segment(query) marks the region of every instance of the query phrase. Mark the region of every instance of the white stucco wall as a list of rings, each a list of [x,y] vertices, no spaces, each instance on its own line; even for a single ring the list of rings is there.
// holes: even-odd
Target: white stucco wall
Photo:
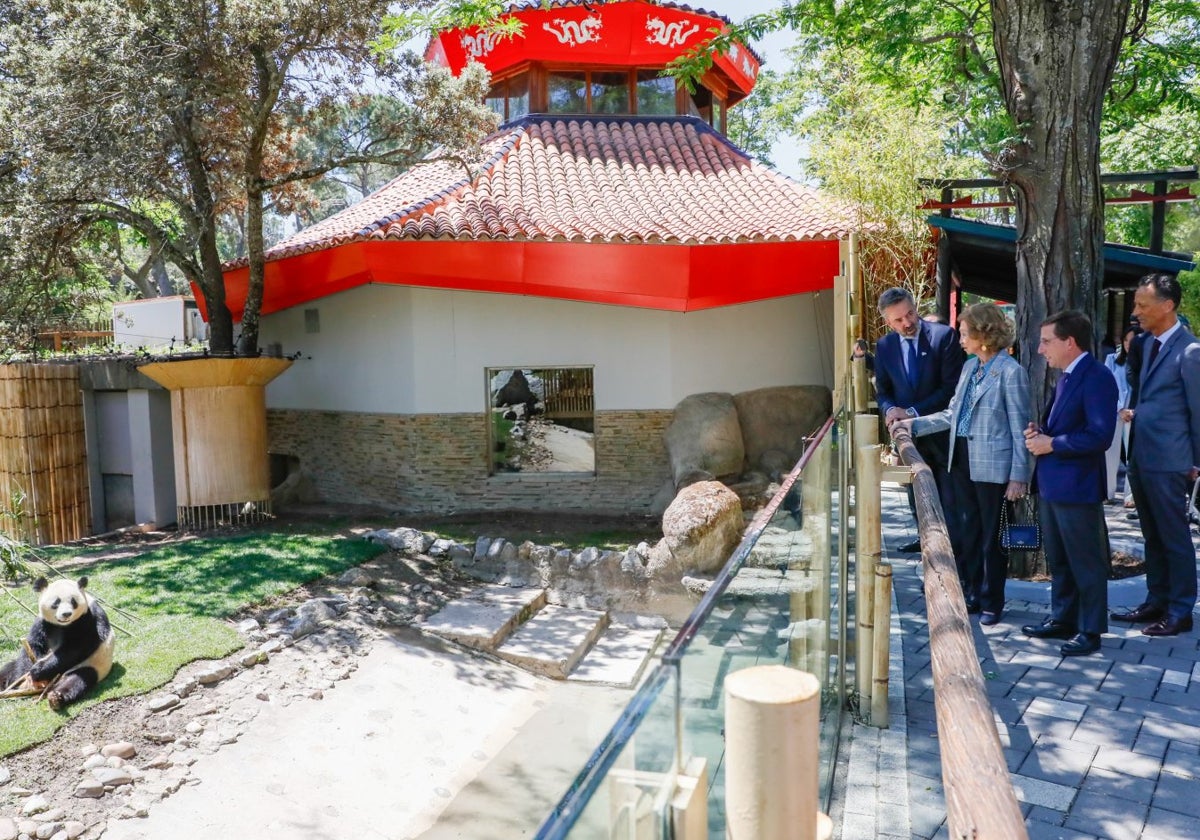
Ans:
[[[207,327],[201,318],[193,300],[179,296],[172,296],[116,303],[113,307],[113,341],[118,348],[129,349],[145,348],[151,350],[164,348],[173,343],[177,344],[206,339]]]
[[[760,387],[795,384],[832,384],[832,292],[797,296],[692,313],[679,313],[507,295],[370,285],[264,317],[261,332],[262,346],[279,343],[284,354],[302,353],[293,368],[267,387],[267,401],[270,408],[412,414],[475,412],[485,405],[485,368],[594,365],[597,410],[670,409],[687,395],[705,391],[738,392]],[[306,332],[305,309],[317,309],[320,332]]]

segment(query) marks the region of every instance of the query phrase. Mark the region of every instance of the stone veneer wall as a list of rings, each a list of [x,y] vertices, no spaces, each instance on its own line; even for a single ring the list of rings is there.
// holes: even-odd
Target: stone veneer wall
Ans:
[[[269,452],[296,457],[324,501],[373,504],[414,512],[460,512],[490,510],[561,511],[588,513],[649,513],[652,500],[671,475],[663,434],[674,413],[669,410],[633,411],[601,411],[596,414],[596,475],[529,473],[488,475],[486,417],[483,413],[426,415],[369,414],[275,409],[268,411]]]

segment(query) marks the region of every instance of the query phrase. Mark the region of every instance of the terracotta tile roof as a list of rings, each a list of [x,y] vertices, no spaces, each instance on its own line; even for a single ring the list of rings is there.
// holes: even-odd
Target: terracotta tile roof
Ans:
[[[375,240],[544,241],[697,244],[776,242],[840,239],[856,226],[851,210],[756,162],[700,120],[689,117],[621,117],[529,115],[488,139],[470,177],[463,165],[442,161],[419,164],[359,203],[294,235],[267,252],[269,261],[349,243]]]

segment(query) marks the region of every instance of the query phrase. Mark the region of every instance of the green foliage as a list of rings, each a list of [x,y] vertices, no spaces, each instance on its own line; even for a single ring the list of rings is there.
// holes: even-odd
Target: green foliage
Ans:
[[[12,235],[14,268],[45,279],[98,220],[139,231],[153,256],[171,264],[208,299],[213,353],[233,352],[232,317],[224,305],[219,235],[223,216],[239,219],[225,240],[235,254],[244,248],[251,267],[251,286],[243,316],[243,352],[256,349],[264,243],[264,211],[270,204],[286,209],[306,202],[306,184],[327,172],[369,161],[403,164],[422,151],[442,144],[454,152],[469,148],[496,124],[482,103],[487,74],[474,72],[452,81],[444,71],[423,72],[416,57],[399,57],[372,46],[385,36],[384,17],[396,4],[382,0],[293,0],[284,12],[271,0],[195,4],[179,0],[130,4],[122,0],[61,0],[50,14],[38,2],[0,4],[0,189],[0,233]],[[384,124],[391,140],[376,147],[317,146],[298,142],[302,130],[327,126],[366,88],[412,103],[411,118]]]
[[[932,174],[970,174],[979,161],[954,156],[953,116],[938,103],[914,107],[900,99],[870,71],[871,57],[857,49],[825,52],[808,60],[799,59],[778,86],[788,92],[778,112],[788,129],[806,138],[810,155],[804,163],[805,172],[824,192],[847,201],[860,213],[862,260],[868,299],[892,285],[911,289],[918,301],[933,297],[930,282],[933,255],[925,211],[918,209],[925,197],[917,181]]]
[[[96,563],[88,567],[89,590],[105,603],[111,620],[134,634],[117,633],[115,669],[94,694],[60,714],[27,697],[0,701],[0,757],[47,739],[59,728],[84,709],[104,700],[148,692],[168,682],[182,665],[197,659],[222,657],[242,646],[240,638],[227,620],[238,611],[291,590],[322,575],[335,574],[381,553],[382,547],[352,538],[295,534],[259,533],[228,538],[199,539],[177,543],[134,557]],[[15,655],[31,621],[29,613],[16,605],[11,597],[0,600],[0,655]],[[36,608],[36,596],[28,586],[9,593],[31,608]],[[134,613],[136,620],[122,616],[114,607]]]
[[[790,122],[791,111],[788,110],[789,90],[778,73],[765,69],[760,74],[750,95],[727,112],[727,136],[734,144],[765,165],[774,167],[776,163],[771,158],[772,145],[785,130],[784,125]]]
[[[987,0],[947,3],[942,0],[794,0],[769,13],[750,16],[698,47],[672,65],[673,73],[693,80],[710,67],[712,50],[723,51],[736,41],[751,43],[768,31],[796,30],[795,65],[808,68],[828,56],[854,51],[864,58],[859,67],[864,79],[889,89],[897,105],[915,110],[938,105],[950,116],[954,154],[994,156],[1021,136],[1024,128],[1016,124],[1001,99],[999,70],[992,29],[992,4]],[[1146,11],[1146,16],[1132,18],[1107,99],[1104,115],[1107,134],[1142,125],[1159,114],[1175,114],[1186,129],[1200,122],[1200,90],[1194,69],[1200,65],[1200,7],[1191,0],[1158,0],[1134,4],[1135,12]],[[1183,162],[1177,157],[1167,165],[1178,166]]]
[[[1182,294],[1180,312],[1188,318],[1194,331],[1200,330],[1200,271],[1185,271],[1179,273],[1178,278],[1181,286]]]
[[[432,35],[448,29],[478,27],[486,31],[510,38],[522,36],[524,24],[516,17],[504,14],[510,4],[504,0],[483,0],[479,2],[450,2],[442,1],[409,9],[400,9],[389,15],[385,21],[385,35],[377,43],[377,48],[384,52],[394,51],[413,38]],[[543,0],[541,6],[546,9],[550,6],[549,0]]]

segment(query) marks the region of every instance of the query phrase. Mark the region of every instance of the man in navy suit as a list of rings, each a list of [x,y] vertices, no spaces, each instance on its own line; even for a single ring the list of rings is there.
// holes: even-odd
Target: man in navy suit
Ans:
[[[1067,639],[1060,649],[1063,656],[1087,655],[1100,649],[1100,635],[1107,630],[1107,583],[1109,563],[1103,504],[1107,495],[1106,452],[1114,435],[1118,392],[1113,374],[1092,355],[1092,323],[1084,313],[1067,309],[1042,322],[1039,351],[1051,367],[1062,370],[1053,399],[1045,409],[1040,427],[1031,422],[1026,432],[1026,447],[1036,458],[1035,479],[1045,554],[1051,574],[1051,617],[1038,625],[1025,625],[1022,629],[1029,637]]]
[[[1152,623],[1141,631],[1147,636],[1173,636],[1192,630],[1197,591],[1196,557],[1187,516],[1186,497],[1200,470],[1200,345],[1181,323],[1177,314],[1182,289],[1174,275],[1155,273],[1142,277],[1134,296],[1134,315],[1147,333],[1141,348],[1143,359],[1131,430],[1129,481],[1138,505],[1145,544],[1147,596],[1142,604],[1130,610],[1111,613],[1112,620]]]
[[[895,420],[932,414],[945,409],[954,395],[965,357],[955,331],[947,326],[922,320],[918,315],[914,298],[907,289],[891,288],[881,294],[878,301],[878,310],[892,331],[878,340],[875,356],[875,382],[877,402],[889,426]],[[915,439],[915,445],[934,475],[945,514],[949,520],[952,503],[949,497],[948,452],[949,432],[942,432]],[[920,545],[918,541],[900,547],[900,551],[920,551]],[[910,508],[915,509],[910,486],[909,491]]]

